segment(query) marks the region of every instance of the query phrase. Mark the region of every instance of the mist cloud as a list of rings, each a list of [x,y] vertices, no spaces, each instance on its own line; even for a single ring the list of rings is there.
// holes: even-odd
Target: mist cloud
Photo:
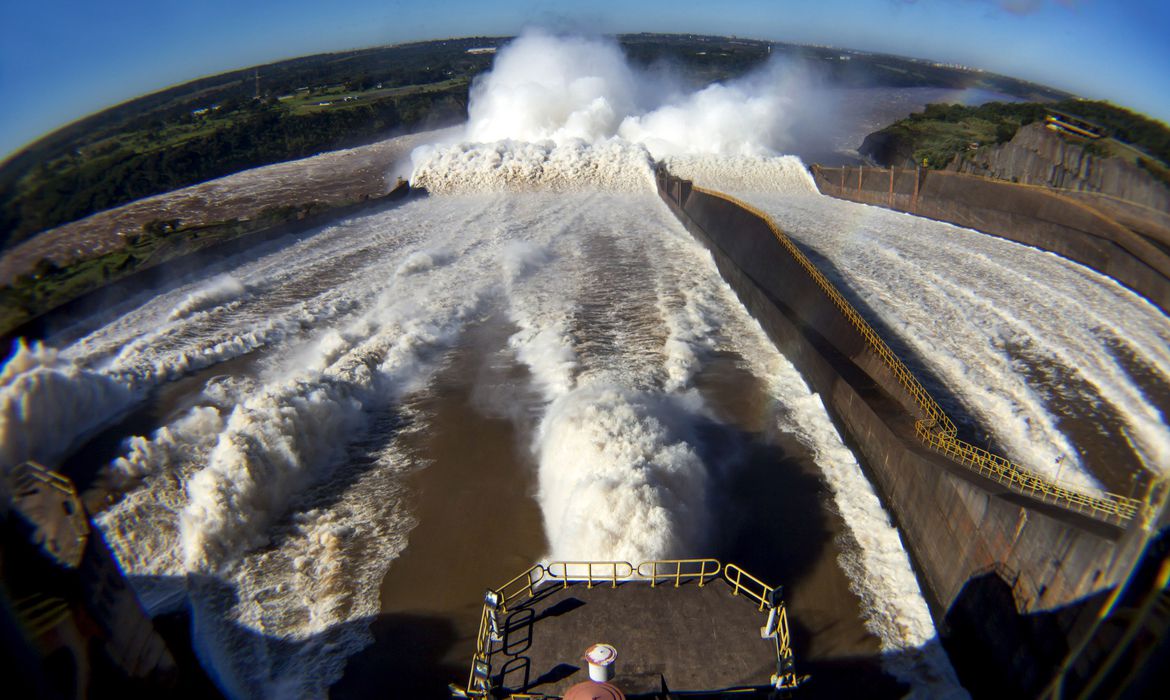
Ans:
[[[652,74],[630,66],[617,43],[610,39],[552,35],[542,31],[528,31],[500,50],[492,70],[477,80],[472,88],[466,139],[471,142],[484,143],[508,140],[528,142],[581,140],[592,144],[616,138],[645,146],[656,159],[671,155],[773,155],[782,153],[811,114],[809,106],[816,104],[814,82],[804,64],[775,59],[750,75],[689,93],[681,89],[681,81],[664,80],[661,70]]]

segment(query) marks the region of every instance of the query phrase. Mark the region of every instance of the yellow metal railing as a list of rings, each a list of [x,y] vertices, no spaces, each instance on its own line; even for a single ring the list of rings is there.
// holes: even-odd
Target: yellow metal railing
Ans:
[[[767,225],[777,240],[815,282],[867,343],[918,407],[922,415],[915,425],[916,435],[923,444],[956,462],[1019,493],[1106,521],[1123,522],[1136,517],[1141,507],[1141,501],[1111,493],[1092,495],[1081,492],[1075,487],[1058,483],[1041,477],[1007,459],[958,439],[955,425],[917,379],[877,333],[827,278],[766,213],[732,196],[694,185],[693,190],[724,200],[755,215]]]
[[[535,595],[535,586],[546,576],[546,570],[541,564],[537,564],[495,590],[500,597],[502,611],[507,611],[510,603],[525,593],[531,598]]]
[[[777,589],[768,585],[735,564],[728,564],[723,567],[723,578],[732,587],[732,594],[738,596],[741,592],[746,597],[758,603],[760,612],[768,610],[769,620],[763,631],[772,634],[778,664],[777,673],[772,679],[773,685],[779,689],[793,689],[802,682],[796,675],[794,665],[794,655],[790,645],[790,636],[785,605],[777,594]]]
[[[485,603],[481,609],[481,617],[476,638],[476,644],[467,685],[467,694],[471,697],[487,697],[491,689],[490,675],[491,671],[490,659],[492,638],[492,607]],[[508,605],[526,593],[531,599],[535,594],[536,584],[545,577],[546,569],[541,564],[536,564],[496,589],[490,589],[489,593],[494,593],[499,603],[499,613],[507,613]]]
[[[774,589],[734,564],[728,564],[723,567],[723,574],[725,579],[732,587],[732,594],[738,596],[741,592],[747,597],[758,602],[761,612],[770,605]]]
[[[650,580],[651,587],[655,587],[660,579],[666,582],[673,580],[676,589],[684,580],[697,579],[699,587],[703,587],[709,579],[713,579],[719,576],[723,565],[716,559],[688,559],[686,560],[654,560],[640,563],[635,570],[638,576]]]
[[[468,696],[473,697],[487,697],[491,692],[490,665],[491,640],[490,633],[490,609],[486,605],[481,608],[481,618],[476,639],[476,647],[473,657],[466,687]]]
[[[589,589],[596,583],[610,582],[611,586],[616,588],[618,581],[628,579],[634,576],[635,568],[628,562],[618,561],[592,562],[588,561],[559,561],[548,564],[546,570],[550,579],[562,581],[563,587],[568,587],[569,583],[575,581],[585,581]]]
[[[466,689],[452,688],[456,695],[472,698],[489,698],[492,694],[491,668],[493,609],[486,599],[493,596],[499,603],[498,613],[506,613],[508,604],[525,595],[535,597],[538,583],[546,579],[551,583],[560,582],[565,589],[572,583],[585,582],[590,589],[597,583],[610,583],[615,589],[620,581],[649,581],[653,588],[659,582],[674,581],[676,588],[686,581],[697,580],[700,588],[710,581],[720,578],[731,587],[733,596],[743,593],[745,597],[759,603],[759,611],[768,611],[769,617],[765,629],[773,633],[779,672],[771,680],[778,689],[794,689],[801,681],[795,676],[785,604],[777,597],[777,590],[733,564],[724,565],[716,559],[707,559],[651,560],[635,566],[623,561],[561,561],[535,565],[498,588],[487,590]],[[517,700],[547,697],[540,694],[519,693],[506,696]]]

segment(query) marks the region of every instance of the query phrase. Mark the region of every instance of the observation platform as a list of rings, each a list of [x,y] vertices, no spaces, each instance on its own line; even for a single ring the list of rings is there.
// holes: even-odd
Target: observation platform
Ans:
[[[664,697],[670,691],[715,698],[732,691],[738,697],[767,697],[778,690],[792,689],[800,682],[793,670],[786,615],[779,589],[770,587],[737,567],[710,560],[647,562],[635,567],[625,562],[557,563],[535,567],[486,596],[482,624],[467,691],[469,697],[555,698],[563,696],[573,685],[590,680],[589,667],[583,657],[587,648],[598,642],[617,648],[611,684],[630,697]]]

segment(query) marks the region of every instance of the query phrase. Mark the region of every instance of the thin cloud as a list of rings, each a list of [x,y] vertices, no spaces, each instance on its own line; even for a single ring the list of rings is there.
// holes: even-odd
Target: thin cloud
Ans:
[[[978,3],[982,4],[993,5],[1011,14],[1021,16],[1033,14],[1037,12],[1050,2],[1068,9],[1075,9],[1081,4],[1083,0],[942,0],[946,2]],[[897,5],[917,5],[921,0],[890,0]]]

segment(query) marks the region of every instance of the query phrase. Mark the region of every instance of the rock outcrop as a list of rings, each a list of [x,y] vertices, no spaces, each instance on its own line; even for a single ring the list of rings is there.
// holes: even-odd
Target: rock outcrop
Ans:
[[[914,143],[902,134],[888,127],[867,135],[858,149],[859,154],[868,159],[873,163],[886,167],[895,167],[912,168],[916,165],[913,157]]]
[[[1118,157],[1104,157],[1094,154],[1091,143],[1067,139],[1049,130],[1041,123],[1033,123],[1020,128],[1010,142],[959,155],[946,169],[1021,183],[1107,194],[1163,211],[1170,211],[1170,189],[1137,165]]]

